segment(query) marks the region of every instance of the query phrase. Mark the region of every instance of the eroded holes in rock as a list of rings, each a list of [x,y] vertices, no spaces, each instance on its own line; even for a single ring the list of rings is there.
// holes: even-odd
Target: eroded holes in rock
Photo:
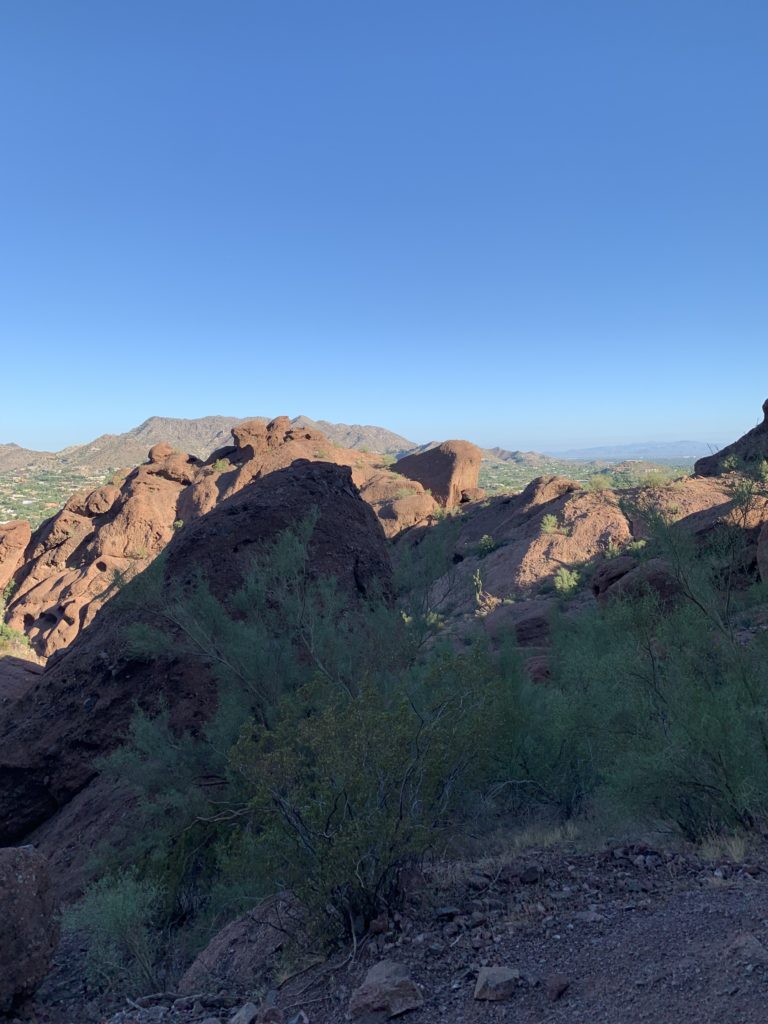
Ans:
[[[40,617],[40,621],[43,625],[48,626],[54,626],[58,623],[59,619],[57,615],[52,612],[44,612]]]
[[[97,570],[101,572],[105,572],[107,570],[107,566],[105,562],[103,561],[97,561],[96,566]]]

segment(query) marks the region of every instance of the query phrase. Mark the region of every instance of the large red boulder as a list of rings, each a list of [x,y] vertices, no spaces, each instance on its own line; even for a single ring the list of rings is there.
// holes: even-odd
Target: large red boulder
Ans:
[[[45,859],[31,847],[0,849],[0,1014],[6,1013],[32,995],[46,976],[58,938],[58,927],[55,915],[56,908]]]
[[[453,508],[462,501],[462,491],[472,492],[478,487],[481,453],[479,448],[467,441],[450,440],[425,451],[406,456],[395,463],[393,469],[398,473],[421,484],[443,507]]]

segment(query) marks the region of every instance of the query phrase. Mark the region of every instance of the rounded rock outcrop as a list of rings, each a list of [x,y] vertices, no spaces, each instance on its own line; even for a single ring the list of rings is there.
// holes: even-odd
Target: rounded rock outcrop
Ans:
[[[161,462],[175,454],[174,448],[168,443],[161,442],[156,444],[149,450],[148,457],[150,464],[156,464]]]
[[[472,492],[478,487],[481,453],[480,449],[470,442],[459,440],[449,440],[425,451],[409,455],[397,461],[392,468],[397,473],[419,483],[445,508],[452,508],[461,503],[463,491]]]

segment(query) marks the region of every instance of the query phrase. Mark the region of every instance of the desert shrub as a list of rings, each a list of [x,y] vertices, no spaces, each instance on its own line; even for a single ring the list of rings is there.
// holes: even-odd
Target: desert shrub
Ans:
[[[319,700],[310,689],[274,734],[243,738],[233,752],[234,763],[253,792],[252,805],[264,829],[261,837],[275,872],[279,872],[313,910],[330,907],[344,926],[359,916],[367,921],[395,898],[398,869],[433,845],[436,833],[445,830],[471,755],[469,748],[456,742],[458,729],[465,724],[460,692],[434,706],[416,707],[405,690],[397,690],[389,697],[367,684],[353,697],[340,692],[320,700],[314,715],[306,710]]]
[[[492,536],[488,534],[483,535],[478,543],[478,553],[480,557],[485,557],[496,549],[497,545]]]
[[[601,471],[593,474],[588,478],[586,486],[589,491],[598,492],[611,488],[613,482],[609,474]]]
[[[629,542],[626,546],[626,553],[634,555],[636,557],[640,557],[647,553],[647,545],[648,543],[646,539],[639,539]]]
[[[93,988],[133,992],[158,989],[158,970],[165,946],[163,934],[158,926],[163,896],[161,889],[151,881],[138,878],[135,873],[127,871],[113,876],[106,876],[88,887],[84,896],[77,904],[65,910],[63,920],[65,930],[76,934],[85,941],[87,950],[86,969],[88,982]]]
[[[394,580],[398,604],[408,624],[410,635],[419,645],[432,636],[431,622],[450,608],[452,601],[458,596],[460,585],[454,557],[459,536],[460,522],[455,517],[445,516],[420,536],[418,543],[410,543],[408,537],[394,547]]]
[[[604,551],[604,554],[607,559],[612,559],[618,557],[622,552],[622,548],[620,544],[611,539],[607,544]]]
[[[581,578],[580,573],[576,570],[562,566],[554,573],[553,583],[555,591],[562,597],[566,597],[572,595],[578,588]]]
[[[224,694],[239,692],[246,712],[269,726],[279,696],[295,691],[317,672],[351,691],[380,658],[386,663],[407,657],[410,637],[399,612],[373,595],[369,602],[352,608],[331,578],[314,578],[308,568],[308,543],[318,518],[315,512],[258,553],[240,589],[229,597],[227,607],[216,599],[201,576],[181,593],[159,589],[144,594],[144,608],[151,610],[153,623],[130,627],[129,636],[133,657],[158,658],[162,632],[173,636],[174,653],[205,661],[211,665]]]
[[[7,650],[16,647],[29,647],[29,639],[22,633],[9,627],[6,623],[0,621],[0,651]]]
[[[648,471],[641,476],[638,481],[639,486],[646,489],[656,490],[661,489],[667,486],[671,483],[671,474],[668,473],[661,469],[654,469]]]
[[[212,464],[212,468],[215,472],[219,473],[223,473],[232,468],[230,462],[225,458],[217,458]]]
[[[675,824],[688,838],[699,838],[720,829],[749,828],[768,811],[768,658],[768,640],[763,633],[747,646],[741,643],[735,629],[739,609],[752,604],[752,588],[747,588],[749,563],[746,531],[739,525],[739,501],[734,502],[734,518],[710,535],[707,545],[696,544],[690,536],[666,522],[659,510],[644,509],[655,553],[662,555],[680,590],[680,598],[672,606],[650,591],[639,598],[613,601],[572,623],[563,618],[556,632],[553,654],[553,685],[568,701],[567,735],[573,763],[580,765],[585,795],[632,819]]]
[[[542,518],[540,528],[542,534],[552,534],[558,532],[560,529],[560,524],[558,518],[552,514],[545,514]]]
[[[16,586],[15,581],[11,580],[6,586],[0,594],[0,651],[7,650],[13,647],[29,647],[29,639],[22,633],[9,627],[4,621],[6,610]]]

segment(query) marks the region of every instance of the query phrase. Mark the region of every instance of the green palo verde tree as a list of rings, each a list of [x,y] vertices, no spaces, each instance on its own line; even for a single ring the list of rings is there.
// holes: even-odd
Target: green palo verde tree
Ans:
[[[531,687],[515,654],[496,659],[482,644],[460,652],[435,638],[431,577],[444,574],[446,562],[439,543],[401,561],[398,600],[347,598],[331,579],[318,578],[310,571],[308,547],[317,517],[311,516],[261,550],[241,588],[222,606],[202,578],[180,595],[164,589],[162,563],[123,590],[115,600],[139,603],[146,623],[130,629],[125,644],[130,657],[200,659],[208,664],[219,684],[217,714],[195,735],[173,733],[167,713],[135,716],[128,742],[99,765],[102,773],[133,786],[140,800],[120,855],[109,852],[102,858],[101,874],[118,882],[128,862],[163,895],[163,925],[190,932],[237,913],[271,892],[291,887],[318,921],[330,915],[339,932],[358,926],[397,900],[399,869],[438,846],[442,849],[476,818],[542,798],[521,764],[532,736]],[[96,895],[106,899],[109,882]]]
[[[552,661],[554,686],[567,702],[567,713],[559,722],[574,774],[570,786],[611,814],[635,822],[673,825],[693,840],[722,829],[751,829],[768,811],[768,635],[759,631],[745,641],[738,627],[755,603],[766,602],[765,586],[754,581],[751,531],[764,494],[762,479],[751,476],[731,481],[731,508],[724,509],[719,524],[698,539],[683,525],[671,524],[657,503],[641,508],[649,533],[648,549],[669,579],[663,595],[649,587],[637,595],[611,599],[606,606],[573,620],[562,618],[556,631]]]

